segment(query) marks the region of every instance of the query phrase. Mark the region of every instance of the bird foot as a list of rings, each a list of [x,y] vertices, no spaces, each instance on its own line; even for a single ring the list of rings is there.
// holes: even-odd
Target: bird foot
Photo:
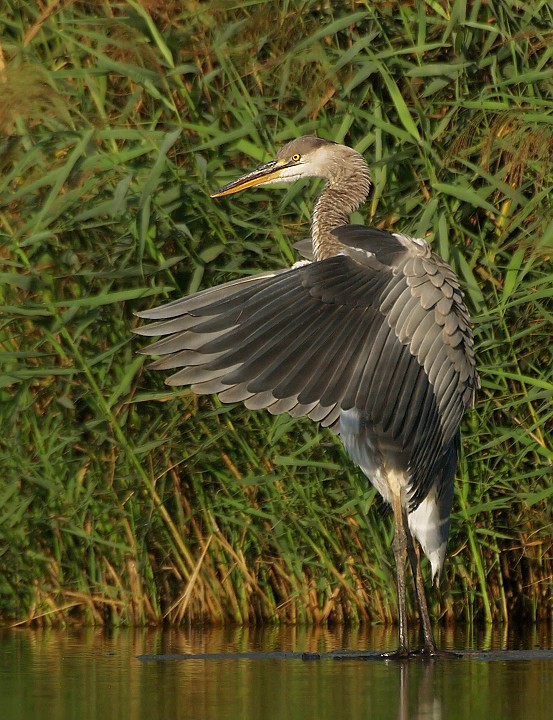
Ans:
[[[423,646],[422,648],[412,649],[401,647],[394,651],[385,652],[380,654],[380,657],[385,660],[396,661],[403,661],[413,659],[419,659],[423,661],[428,661],[440,659],[453,659],[462,657],[461,654],[451,651],[441,650],[433,646]]]
[[[418,649],[411,649],[404,647],[400,647],[394,651],[379,652],[377,651],[361,651],[357,650],[343,651],[332,651],[326,654],[314,653],[302,653],[302,660],[318,660],[324,657],[340,661],[354,660],[377,661],[381,660],[390,661],[401,662],[418,659],[424,662],[434,661],[440,658],[447,659],[454,659],[463,657],[462,654],[450,651],[440,650],[432,646],[425,646]]]

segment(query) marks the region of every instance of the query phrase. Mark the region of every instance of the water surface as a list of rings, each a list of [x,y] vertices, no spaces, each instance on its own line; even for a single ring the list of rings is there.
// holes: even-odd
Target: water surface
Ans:
[[[461,631],[441,633],[440,646],[475,651],[460,658],[430,662],[412,660],[403,663],[351,659],[339,662],[328,655],[317,661],[301,661],[300,653],[331,653],[338,650],[381,650],[394,648],[395,630],[374,629],[236,628],[195,628],[187,630],[125,630],[109,632],[94,629],[58,631],[20,629],[0,632],[0,718],[10,720],[106,719],[124,718],[221,720],[281,718],[285,720],[363,718],[455,720],[459,718],[498,720],[538,718],[553,720],[553,655],[549,629],[465,634]],[[276,660],[268,653],[290,653]]]

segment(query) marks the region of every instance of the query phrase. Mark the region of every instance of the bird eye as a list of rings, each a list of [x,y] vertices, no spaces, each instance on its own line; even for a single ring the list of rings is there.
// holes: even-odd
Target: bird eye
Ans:
[[[292,155],[291,158],[294,162],[298,162],[301,158],[301,155],[297,153],[296,153]]]

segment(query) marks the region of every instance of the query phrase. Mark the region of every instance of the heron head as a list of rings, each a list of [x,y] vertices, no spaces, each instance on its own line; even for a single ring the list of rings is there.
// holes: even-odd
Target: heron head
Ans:
[[[253,186],[277,183],[290,183],[305,177],[319,177],[331,180],[344,168],[352,163],[366,165],[362,157],[355,151],[342,145],[314,136],[303,136],[292,141],[282,147],[274,159],[218,189],[211,197],[219,197],[237,192]]]

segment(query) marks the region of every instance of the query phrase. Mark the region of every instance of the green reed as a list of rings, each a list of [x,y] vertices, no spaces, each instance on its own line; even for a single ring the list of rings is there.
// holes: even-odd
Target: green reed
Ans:
[[[434,615],[449,620],[486,621],[552,618],[552,270],[551,159],[553,155],[551,41],[552,14],[547,2],[518,7],[508,2],[376,2],[339,7],[314,2],[221,4],[163,3],[52,3],[45,13],[35,3],[6,0],[0,51],[0,234],[0,399],[2,475],[0,479],[0,618],[3,623],[279,622],[391,622],[396,611],[389,513],[331,435],[308,421],[271,416],[165,388],[162,375],[145,369],[133,313],[193,290],[295,260],[292,243],[306,236],[316,183],[246,194],[228,200],[210,201],[210,190],[268,157],[278,144],[309,131],[356,146],[371,163],[375,188],[357,220],[427,238],[459,273],[474,324],[482,387],[475,410],[467,415],[445,574],[430,600]]]

